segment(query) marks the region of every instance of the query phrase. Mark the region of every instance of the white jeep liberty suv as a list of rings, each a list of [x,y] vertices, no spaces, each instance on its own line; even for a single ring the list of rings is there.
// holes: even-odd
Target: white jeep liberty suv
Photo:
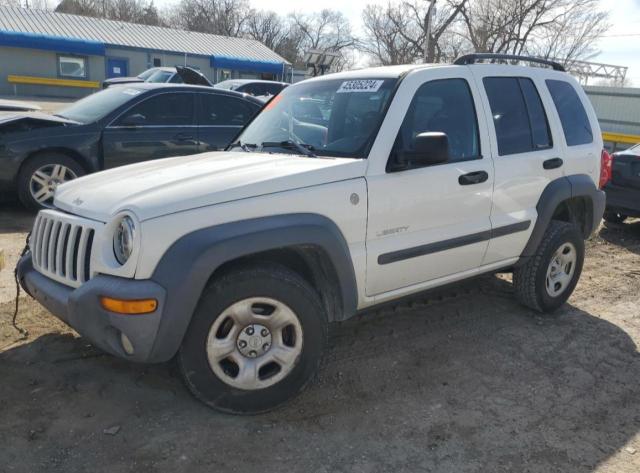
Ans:
[[[146,162],[93,174],[58,187],[53,208],[39,212],[30,237],[30,251],[19,261],[18,278],[27,292],[98,347],[114,355],[137,362],[163,362],[176,357],[190,391],[209,406],[228,412],[255,413],[271,409],[299,392],[315,374],[325,347],[328,323],[346,319],[372,306],[482,273],[512,270],[516,295],[522,303],[537,311],[552,311],[564,303],[577,285],[583,264],[585,239],[599,226],[606,200],[601,189],[609,174],[598,123],[584,91],[558,64],[533,58],[492,55],[463,56],[452,65],[416,65],[375,68],[328,75],[292,85],[272,99],[226,151]]]

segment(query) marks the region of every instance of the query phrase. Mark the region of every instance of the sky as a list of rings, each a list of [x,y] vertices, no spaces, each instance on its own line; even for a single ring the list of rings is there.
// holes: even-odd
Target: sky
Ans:
[[[609,10],[611,15],[610,20],[612,27],[606,37],[602,39],[598,46],[601,53],[590,60],[596,62],[630,67],[627,73],[630,84],[636,87],[640,87],[640,0],[601,0],[602,8]],[[324,8],[339,10],[348,17],[356,31],[360,31],[361,17],[361,12],[365,5],[373,3],[386,4],[386,0],[323,0],[318,4],[310,3],[308,7],[298,0],[252,0],[251,4],[257,9],[272,10],[284,14],[293,11],[304,12],[310,12]],[[156,5],[166,5],[176,0],[156,0]]]

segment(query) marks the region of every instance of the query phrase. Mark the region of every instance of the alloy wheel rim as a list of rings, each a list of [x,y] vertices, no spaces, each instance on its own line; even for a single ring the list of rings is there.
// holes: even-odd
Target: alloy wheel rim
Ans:
[[[545,284],[548,295],[552,297],[557,297],[565,291],[572,281],[575,270],[577,259],[577,252],[575,246],[569,242],[563,244],[556,250],[549,263],[546,275]]]
[[[264,389],[275,384],[287,376],[296,365],[302,351],[303,339],[302,327],[296,314],[285,304],[275,299],[262,297],[252,297],[237,302],[225,309],[212,325],[207,338],[206,349],[209,365],[216,376],[225,383],[237,389],[248,390]]]
[[[55,191],[58,185],[78,177],[73,170],[61,164],[47,164],[37,169],[31,176],[29,186],[30,193],[33,199],[39,204],[49,208],[52,204]]]

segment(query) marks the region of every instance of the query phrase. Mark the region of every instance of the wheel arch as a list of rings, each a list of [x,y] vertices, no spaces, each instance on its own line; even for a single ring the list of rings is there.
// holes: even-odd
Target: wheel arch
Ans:
[[[210,280],[241,265],[255,264],[261,261],[276,262],[296,271],[317,289],[326,309],[329,320],[345,320],[356,313],[358,293],[354,269],[347,243],[337,225],[326,217],[316,214],[288,214],[245,220],[209,227],[189,233],[178,240],[164,253],[151,278],[166,289],[169,295],[166,310],[160,323],[156,345],[153,350],[153,359],[164,360],[171,358],[177,351],[202,292]]]
[[[549,224],[553,219],[577,224],[581,230],[585,240],[598,228],[604,212],[605,202],[605,193],[598,189],[590,176],[586,175],[572,175],[553,180],[544,189],[536,206],[538,216],[531,235],[520,257],[525,258],[535,255],[538,247]]]
[[[326,250],[317,244],[301,244],[255,252],[227,261],[218,267],[209,278],[209,282],[241,267],[273,263],[281,265],[297,273],[308,283],[315,288],[324,306],[329,321],[337,321],[346,319],[345,314],[344,302],[345,296],[340,289],[340,282],[335,265]]]
[[[94,163],[93,163],[76,150],[64,147],[48,147],[36,150],[35,150],[28,154],[25,159],[22,160],[15,178],[17,183],[26,165],[31,161],[49,153],[55,153],[64,155],[73,160],[79,165],[88,173],[94,172],[98,170]]]

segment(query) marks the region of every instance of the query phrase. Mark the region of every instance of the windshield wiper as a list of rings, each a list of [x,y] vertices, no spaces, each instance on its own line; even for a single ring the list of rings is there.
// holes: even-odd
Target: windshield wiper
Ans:
[[[236,147],[240,147],[243,151],[247,152],[251,152],[251,151],[256,149],[257,145],[256,144],[248,143],[242,143],[239,141],[236,142],[231,144],[228,149],[230,150]]]
[[[297,142],[293,140],[284,140],[286,141],[274,142],[264,142],[261,144],[261,148],[276,147],[287,149],[297,150],[301,154],[310,157],[317,157],[313,152],[315,148],[311,145]]]

